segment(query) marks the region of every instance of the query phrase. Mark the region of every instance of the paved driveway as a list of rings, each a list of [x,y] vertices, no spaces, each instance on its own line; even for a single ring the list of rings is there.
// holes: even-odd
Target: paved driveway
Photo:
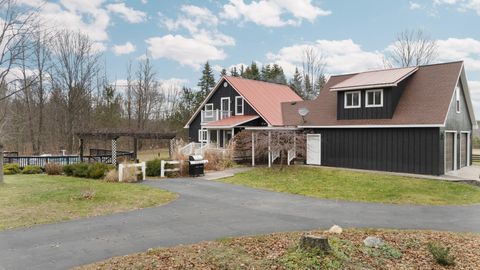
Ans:
[[[278,231],[307,230],[319,228],[327,228],[333,224],[337,224],[343,227],[361,227],[427,229],[480,232],[480,206],[452,207],[401,206],[325,200],[265,191],[211,181],[199,180],[178,180],[148,181],[145,184],[170,190],[180,194],[179,199],[165,206],[106,216],[54,224],[36,226],[31,228],[0,232],[0,269],[63,269],[97,261],[115,256],[138,252],[154,247],[193,243],[204,240],[213,240],[221,237],[258,234]]]

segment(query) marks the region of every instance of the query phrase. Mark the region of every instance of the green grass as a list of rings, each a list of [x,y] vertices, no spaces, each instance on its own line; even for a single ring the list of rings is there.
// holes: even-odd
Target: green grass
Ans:
[[[0,185],[0,230],[62,221],[84,217],[102,215],[165,204],[176,198],[175,194],[163,190],[136,184],[114,183],[108,183],[98,180],[90,180],[61,176],[35,175],[14,175],[5,177],[5,183]],[[84,198],[83,194],[93,194],[92,198]]]
[[[281,192],[304,195],[313,197],[354,201],[383,203],[433,205],[459,205],[480,203],[480,188],[462,183],[454,183],[438,180],[422,179],[377,173],[368,173],[346,170],[297,166],[281,168],[257,168],[253,170],[237,174],[232,177],[219,180],[224,182]]]

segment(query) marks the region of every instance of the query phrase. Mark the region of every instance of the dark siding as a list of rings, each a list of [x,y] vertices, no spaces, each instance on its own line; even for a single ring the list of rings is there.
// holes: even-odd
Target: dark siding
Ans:
[[[387,171],[437,175],[442,174],[441,167],[443,164],[439,164],[440,146],[440,133],[439,128],[375,128],[353,129],[342,128],[340,129],[315,129],[314,132],[322,134],[322,165],[328,166]]]
[[[392,118],[397,105],[406,86],[410,78],[409,78],[399,83],[397,87],[383,88],[383,107],[366,107],[366,90],[355,90],[357,91],[361,91],[361,108],[356,108],[344,109],[344,93],[350,91],[343,91],[337,92],[337,119],[341,120],[346,119],[387,119]]]

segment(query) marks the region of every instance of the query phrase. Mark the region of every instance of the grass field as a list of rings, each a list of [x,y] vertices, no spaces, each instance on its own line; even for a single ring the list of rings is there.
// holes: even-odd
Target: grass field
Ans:
[[[438,180],[422,179],[377,173],[370,173],[347,170],[308,167],[302,166],[294,166],[282,168],[257,168],[253,170],[237,174],[232,177],[219,180],[224,182],[281,192],[304,195],[321,198],[368,202],[403,204],[442,205],[459,205],[480,203],[480,188],[465,184],[442,181]]]
[[[279,233],[259,236],[220,239],[216,241],[204,242],[193,245],[166,248],[152,249],[147,252],[113,258],[106,261],[77,268],[83,270],[104,269],[108,270],[119,269],[131,270],[136,269],[293,269],[301,269],[305,270],[316,269],[420,269],[428,270],[435,269],[477,269],[480,264],[480,235],[474,234],[425,231],[373,230],[348,230],[339,235],[328,235],[330,245],[333,250],[329,253],[323,253],[317,250],[303,250],[298,247],[298,242],[301,235],[307,233],[312,233],[318,235],[325,235],[323,231]],[[450,254],[454,256],[454,266],[445,267],[438,264],[428,250],[427,246],[430,241],[451,248]],[[381,248],[371,248],[363,245],[363,240],[368,236],[374,236],[379,237],[385,242]]]
[[[157,158],[167,160],[169,160],[169,152],[168,148],[160,148],[162,149],[145,150],[139,151],[138,155],[138,159],[141,161],[147,161],[152,160]]]
[[[79,218],[95,216],[165,204],[176,198],[176,195],[167,191],[136,184],[108,183],[98,180],[89,180],[70,177],[41,175],[14,175],[5,177],[5,184],[0,184],[0,230],[46,223],[50,223]]]

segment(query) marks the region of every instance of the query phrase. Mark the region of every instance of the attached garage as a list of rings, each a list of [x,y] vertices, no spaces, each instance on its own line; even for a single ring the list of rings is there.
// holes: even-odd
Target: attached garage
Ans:
[[[455,140],[456,132],[446,132],[445,135],[445,172],[451,171],[455,170]]]

